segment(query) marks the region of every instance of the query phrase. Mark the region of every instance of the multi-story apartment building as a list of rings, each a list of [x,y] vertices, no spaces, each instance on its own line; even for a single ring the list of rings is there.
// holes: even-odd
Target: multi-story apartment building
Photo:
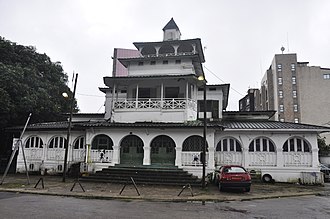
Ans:
[[[247,95],[241,99],[239,101],[239,111],[258,111],[261,109],[260,104],[260,99],[259,101],[260,95],[260,90],[256,88],[251,88],[247,91]]]
[[[317,66],[308,66],[309,62],[297,62],[297,54],[276,54],[269,68],[262,78],[260,92],[259,96],[252,95],[250,90],[248,91],[248,95],[241,99],[242,107],[240,107],[240,111],[248,111],[253,109],[258,110],[275,110],[274,120],[284,122],[290,122],[323,125],[330,125],[330,68],[324,68]],[[254,102],[254,106],[249,106],[249,109],[244,108],[244,103],[248,97],[250,104]],[[253,93],[257,93],[255,90]]]

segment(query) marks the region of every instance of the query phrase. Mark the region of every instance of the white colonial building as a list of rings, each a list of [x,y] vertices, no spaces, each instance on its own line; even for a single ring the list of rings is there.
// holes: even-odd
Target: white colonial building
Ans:
[[[74,163],[84,163],[87,171],[94,172],[103,168],[116,165],[141,166],[171,166],[181,168],[200,177],[202,173],[202,166],[200,155],[203,145],[203,110],[207,111],[206,150],[206,173],[212,172],[223,164],[239,164],[252,171],[260,172],[264,179],[286,182],[296,182],[307,174],[319,181],[319,169],[317,135],[322,132],[328,132],[329,128],[305,124],[270,121],[269,119],[275,112],[271,111],[261,112],[226,112],[229,90],[229,84],[215,85],[204,85],[205,81],[197,80],[204,76],[202,64],[204,60],[203,48],[200,39],[180,40],[181,32],[172,18],[163,29],[164,39],[158,42],[138,42],[134,44],[137,49],[131,57],[116,53],[114,57],[114,69],[112,77],[104,77],[105,87],[99,88],[105,95],[105,114],[74,114],[71,135],[69,141],[69,166]],[[28,126],[22,140],[29,171],[39,171],[41,164],[50,172],[63,172],[63,167],[68,121],[33,124]],[[17,172],[24,172],[25,168],[21,149],[17,161]],[[203,104],[204,87],[206,92],[206,110]]]

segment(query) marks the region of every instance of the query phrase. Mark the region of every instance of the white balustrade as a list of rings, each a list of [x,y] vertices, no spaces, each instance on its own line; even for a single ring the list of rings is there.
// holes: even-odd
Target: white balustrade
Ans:
[[[242,153],[240,152],[230,152],[216,151],[214,155],[215,157],[215,162],[216,166],[229,165],[242,165]]]
[[[63,148],[48,148],[46,152],[47,156],[47,159],[50,160],[60,161],[64,161],[65,149]]]
[[[24,150],[26,159],[29,160],[34,160],[32,161],[39,160],[43,160],[43,148],[25,148]]]
[[[72,156],[73,162],[81,162],[85,160],[86,152],[86,150],[84,149],[73,149],[73,153]]]
[[[168,98],[164,98],[163,100],[155,98],[151,98],[151,99],[116,99],[114,102],[114,109],[131,109],[135,108],[140,109],[182,109],[191,108],[195,110],[197,110],[197,104],[195,100],[189,99]]]
[[[112,162],[113,158],[113,150],[91,150],[90,153],[90,158],[92,162]]]
[[[201,166],[203,165],[200,158],[200,153],[202,152],[191,152],[183,151],[185,152],[181,152],[182,164],[182,166]],[[206,153],[206,166],[208,162],[208,153]]]
[[[250,159],[249,165],[252,166],[276,166],[276,152],[249,152],[249,161]]]
[[[284,164],[284,166],[288,167],[289,166],[303,166],[305,167],[312,166],[312,153],[306,152],[283,152]]]

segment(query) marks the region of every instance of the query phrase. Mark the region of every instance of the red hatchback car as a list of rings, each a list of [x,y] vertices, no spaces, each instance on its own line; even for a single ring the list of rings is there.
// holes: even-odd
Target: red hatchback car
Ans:
[[[237,165],[228,165],[220,167],[220,168],[216,177],[216,182],[218,185],[220,191],[223,191],[224,188],[242,188],[247,192],[251,191],[250,190],[251,184],[251,177],[249,173],[244,167]]]

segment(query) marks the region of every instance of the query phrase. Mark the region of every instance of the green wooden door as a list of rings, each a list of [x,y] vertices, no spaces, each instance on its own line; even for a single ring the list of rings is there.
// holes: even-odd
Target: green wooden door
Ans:
[[[153,165],[168,166],[174,166],[175,164],[175,143],[170,137],[163,135],[159,136],[158,136],[152,141],[151,146],[151,164]]]
[[[143,147],[143,143],[141,139],[137,136],[133,135],[129,135],[124,138],[121,144],[121,154],[120,163],[123,164],[130,165],[134,166],[143,164],[143,158],[144,154]]]

